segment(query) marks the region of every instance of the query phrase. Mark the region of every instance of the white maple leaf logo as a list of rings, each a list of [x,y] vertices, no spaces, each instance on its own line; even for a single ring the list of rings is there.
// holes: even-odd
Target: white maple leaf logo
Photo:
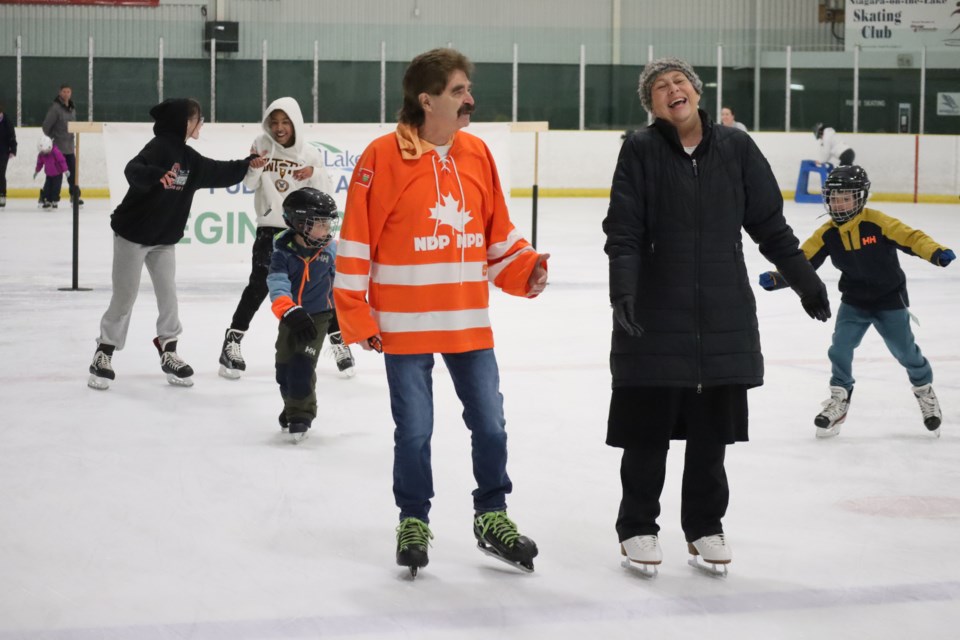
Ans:
[[[469,211],[464,211],[461,216],[460,203],[450,193],[442,197],[435,207],[430,208],[431,215],[428,217],[438,221],[438,224],[445,224],[450,226],[458,232],[463,233],[465,225],[472,219]]]

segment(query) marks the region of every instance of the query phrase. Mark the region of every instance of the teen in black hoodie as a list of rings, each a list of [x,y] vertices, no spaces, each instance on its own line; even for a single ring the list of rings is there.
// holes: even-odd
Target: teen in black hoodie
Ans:
[[[159,313],[155,343],[161,358],[161,366],[171,384],[191,387],[193,371],[176,353],[177,338],[181,332],[175,283],[175,245],[183,237],[194,194],[198,189],[230,186],[241,182],[249,166],[262,166],[266,159],[253,155],[241,160],[219,161],[204,157],[186,144],[189,139],[198,139],[203,122],[201,105],[193,99],[169,99],[151,109],[155,136],[127,165],[124,173],[131,187],[111,217],[111,226],[115,233],[112,277],[113,287],[111,302],[101,321],[97,350],[89,370],[88,387],[105,390],[115,377],[111,361],[114,350],[123,349],[133,306],[138,293],[142,270],[145,263],[157,297]]]

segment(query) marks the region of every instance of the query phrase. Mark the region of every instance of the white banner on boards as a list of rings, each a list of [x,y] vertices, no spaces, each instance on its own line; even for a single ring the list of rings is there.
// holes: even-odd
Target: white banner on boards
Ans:
[[[255,235],[255,216],[253,192],[240,184],[224,189],[202,189],[196,192],[182,245],[248,244],[252,242]],[[345,207],[347,190],[353,170],[363,151],[372,140],[395,130],[395,124],[305,124],[304,129],[305,140],[320,151],[324,164],[335,186],[333,196],[341,211]],[[128,184],[124,175],[125,165],[153,138],[152,123],[104,123],[103,138],[106,155],[108,183],[112,209],[118,205],[128,190]],[[252,142],[264,131],[259,124],[205,124],[201,130],[200,138],[189,142],[201,155],[218,160],[238,159],[248,156]],[[495,160],[504,194],[510,194],[510,125],[506,123],[472,123],[465,131],[484,140]]]
[[[845,48],[850,51],[856,44],[865,49],[897,49],[917,51],[923,47],[942,50],[950,48],[960,48],[960,5],[954,0],[845,0]]]

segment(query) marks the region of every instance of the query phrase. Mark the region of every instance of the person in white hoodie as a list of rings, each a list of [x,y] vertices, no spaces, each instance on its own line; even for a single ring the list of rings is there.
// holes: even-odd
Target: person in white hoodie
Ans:
[[[826,126],[822,123],[817,123],[814,127],[813,132],[819,143],[819,154],[817,162],[818,166],[825,164],[836,166],[852,166],[856,157],[853,149],[839,138],[835,130],[831,127]]]
[[[220,375],[229,379],[238,379],[246,367],[240,348],[241,341],[253,317],[268,294],[267,277],[276,235],[288,228],[283,216],[282,202],[289,193],[304,187],[312,187],[329,194],[333,192],[333,183],[325,169],[319,151],[305,140],[303,116],[296,100],[291,97],[282,97],[272,102],[266,109],[262,122],[263,132],[253,142],[250,153],[267,156],[268,162],[261,168],[250,168],[243,181],[244,186],[255,191],[254,203],[257,220],[257,233],[252,249],[252,263],[250,276],[225,335],[220,357]],[[328,326],[328,336],[341,376],[350,377],[354,375],[354,361],[348,346],[343,343],[335,315]]]

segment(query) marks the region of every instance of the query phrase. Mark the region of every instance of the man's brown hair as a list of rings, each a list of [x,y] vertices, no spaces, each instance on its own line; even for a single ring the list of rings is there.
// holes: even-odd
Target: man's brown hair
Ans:
[[[403,77],[403,104],[397,116],[400,122],[416,127],[422,126],[426,116],[419,100],[419,94],[439,95],[444,91],[452,73],[458,70],[463,71],[469,79],[475,67],[466,56],[455,50],[447,48],[437,48],[419,55],[412,60]]]

